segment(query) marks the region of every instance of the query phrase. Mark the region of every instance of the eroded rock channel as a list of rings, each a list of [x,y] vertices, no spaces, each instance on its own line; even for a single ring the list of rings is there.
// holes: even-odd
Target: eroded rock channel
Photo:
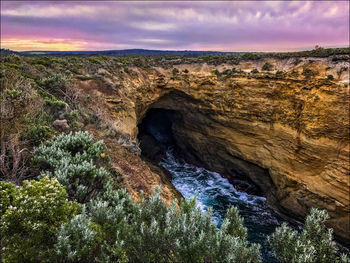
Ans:
[[[192,146],[191,138],[183,135],[189,132],[183,129],[196,130],[198,125],[198,118],[187,120],[187,116],[179,110],[173,110],[158,108],[151,108],[142,119],[138,127],[139,130],[138,137],[143,156],[149,160],[157,164],[165,158],[166,158],[170,148],[172,153],[177,159],[181,159],[194,165],[216,171],[229,180],[230,183],[235,186],[238,190],[251,194],[262,196],[267,193],[267,186],[273,186],[267,170],[246,161],[231,157],[230,160],[220,160],[214,156],[216,153],[216,147],[204,154],[198,153],[194,146]],[[256,183],[249,178],[258,178],[262,181],[268,181],[263,183],[264,191]],[[207,158],[212,158],[218,162],[208,162],[202,159],[203,156]],[[193,124],[193,127],[186,127],[184,122]],[[204,139],[203,145],[209,139]]]

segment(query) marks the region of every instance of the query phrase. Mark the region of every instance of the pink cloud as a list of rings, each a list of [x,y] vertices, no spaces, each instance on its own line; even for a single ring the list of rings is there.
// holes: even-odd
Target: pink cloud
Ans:
[[[178,49],[241,51],[260,51],[293,50],[313,47],[317,44],[323,46],[349,46],[349,1],[277,1],[191,2],[89,2],[68,2],[33,1],[21,2],[1,1],[1,41],[2,47],[10,47],[16,50],[30,49],[37,50],[46,40],[51,49],[74,48],[83,50],[131,48]],[[58,40],[67,41],[70,45],[59,44],[55,47],[50,40]],[[16,45],[14,39],[20,40],[27,45]],[[41,45],[34,41],[39,38]]]

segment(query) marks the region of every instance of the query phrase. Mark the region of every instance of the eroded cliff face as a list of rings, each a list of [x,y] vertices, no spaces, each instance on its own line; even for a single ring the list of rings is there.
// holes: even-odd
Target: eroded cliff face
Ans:
[[[331,58],[323,59],[306,58],[296,64],[293,59],[248,61],[234,66],[235,70],[229,65],[209,66],[205,64],[195,64],[177,65],[178,72],[174,72],[172,68],[131,68],[127,72],[104,72],[104,82],[95,80],[77,81],[77,87],[92,98],[96,104],[100,106],[101,114],[111,121],[118,131],[122,134],[130,135],[131,140],[136,140],[138,131],[137,126],[150,108],[170,109],[177,112],[172,128],[177,145],[189,161],[198,162],[230,179],[239,176],[248,176],[265,194],[271,206],[287,217],[301,219],[306,215],[311,207],[326,208],[330,215],[329,226],[334,228],[336,236],[342,241],[349,244],[350,231],[349,168],[349,62],[332,62]],[[148,188],[159,183],[170,184],[159,179],[157,172],[148,173],[145,180],[141,171],[137,178],[131,173],[126,175],[129,185],[137,184],[142,179],[145,183],[139,187]],[[267,61],[275,68],[270,72],[260,70]],[[177,195],[169,187],[167,198]],[[260,72],[250,73],[256,67]],[[115,88],[108,89],[106,82]],[[333,74],[334,79],[326,78]],[[135,159],[139,158],[135,152]]]

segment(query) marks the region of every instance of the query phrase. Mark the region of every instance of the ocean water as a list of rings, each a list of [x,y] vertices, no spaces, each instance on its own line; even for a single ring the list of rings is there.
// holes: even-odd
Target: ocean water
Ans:
[[[271,263],[277,262],[267,242],[267,237],[283,222],[274,211],[269,208],[264,197],[256,196],[237,191],[228,181],[217,173],[177,160],[173,154],[172,150],[168,150],[164,159],[159,164],[166,169],[172,174],[172,183],[185,199],[189,199],[196,196],[198,207],[205,213],[210,206],[212,209],[212,219],[217,226],[220,226],[226,214],[226,210],[232,206],[236,206],[239,209],[240,215],[244,217],[244,224],[248,230],[248,241],[261,244],[261,248],[262,262]]]

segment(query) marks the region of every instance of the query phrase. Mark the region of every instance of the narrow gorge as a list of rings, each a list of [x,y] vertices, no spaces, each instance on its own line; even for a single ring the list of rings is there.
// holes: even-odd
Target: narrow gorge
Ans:
[[[209,65],[205,63],[177,64],[172,67],[160,66],[144,69],[140,67],[133,67],[116,72],[101,68],[97,70],[99,76],[85,80],[77,80],[76,89],[92,98],[99,107],[100,115],[111,123],[121,137],[128,138],[129,142],[123,145],[133,153],[129,163],[114,163],[125,173],[130,188],[136,196],[135,188],[149,192],[152,187],[158,184],[163,184],[164,198],[169,201],[179,195],[162,170],[149,162],[150,171],[145,168],[145,162],[140,159],[137,145],[138,141],[144,154],[160,162],[166,143],[173,143],[186,161],[219,173],[233,183],[243,179],[252,184],[254,193],[266,196],[268,204],[287,220],[303,220],[311,207],[326,208],[330,215],[329,226],[333,228],[339,241],[349,244],[349,127],[349,65],[348,61],[336,62],[329,58],[275,59],[263,59],[255,61],[244,61],[236,65],[221,62],[217,65]],[[145,122],[152,121],[152,117],[160,121],[163,126],[163,144],[152,142],[152,136],[147,135]],[[131,171],[133,167],[145,172],[136,178]],[[273,67],[269,71],[261,70],[266,63]]]

